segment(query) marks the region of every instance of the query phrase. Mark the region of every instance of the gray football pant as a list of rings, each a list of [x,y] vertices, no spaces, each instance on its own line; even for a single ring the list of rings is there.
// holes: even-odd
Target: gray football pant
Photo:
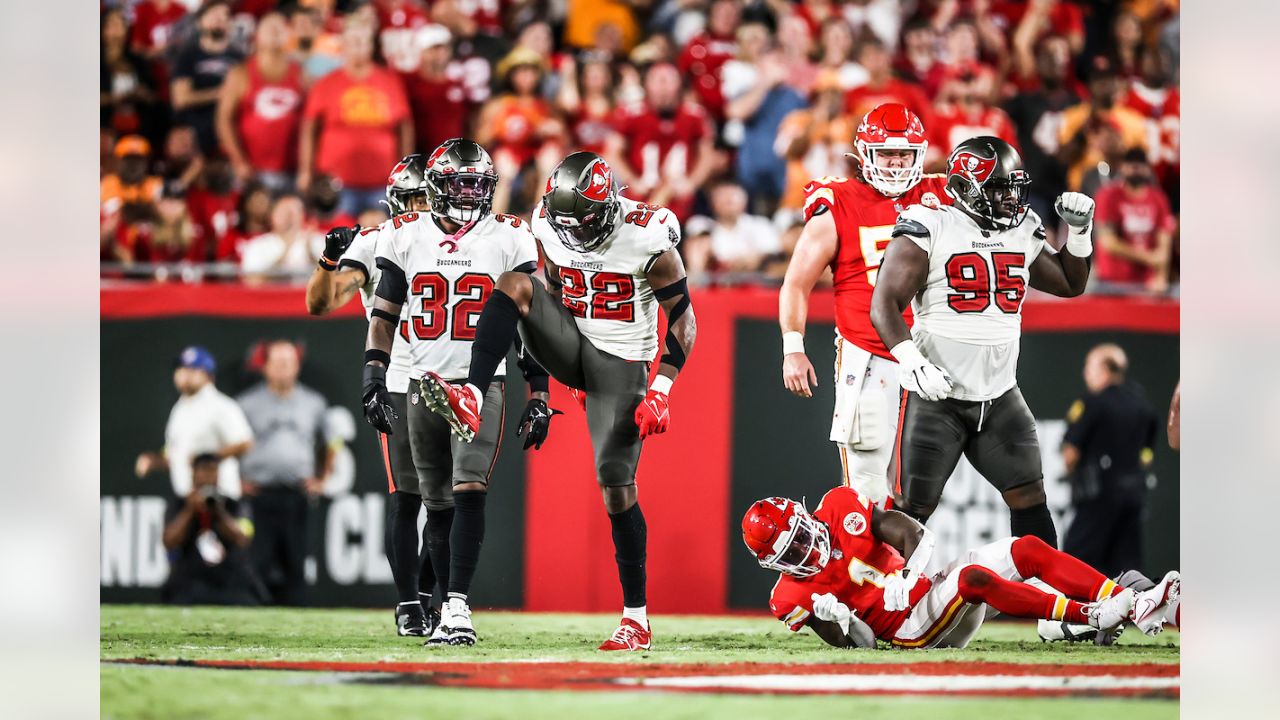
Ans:
[[[492,382],[485,396],[480,429],[471,443],[464,442],[454,435],[445,419],[429,409],[418,393],[417,380],[411,380],[408,407],[408,430],[413,461],[420,484],[420,493],[428,510],[443,510],[453,507],[453,486],[464,483],[488,484],[496,460],[505,418],[505,394],[503,381]]]
[[[560,383],[587,392],[586,411],[598,482],[601,486],[617,487],[633,485],[642,444],[633,415],[646,394],[649,366],[646,362],[628,361],[600,350],[581,334],[572,314],[534,278],[530,312],[518,325],[521,339],[527,352]]]

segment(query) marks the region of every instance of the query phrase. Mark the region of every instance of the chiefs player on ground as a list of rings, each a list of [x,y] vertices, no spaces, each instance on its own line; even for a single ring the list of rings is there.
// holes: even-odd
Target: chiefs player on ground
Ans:
[[[758,501],[747,511],[742,524],[744,542],[762,567],[782,573],[770,597],[771,612],[795,632],[808,625],[821,639],[836,647],[873,647],[877,638],[900,648],[965,647],[987,616],[987,608],[1016,617],[1065,620],[1109,631],[1128,621],[1150,636],[1160,632],[1180,593],[1180,574],[1171,571],[1155,587],[1140,593],[1116,584],[1078,559],[1054,549],[1036,537],[1006,538],[969,551],[933,577],[921,577],[935,545],[931,532],[910,517],[894,510],[882,510],[851,488],[838,487],[828,492],[812,515],[797,501],[776,497]],[[1066,597],[1043,592],[1023,581],[1036,577],[1060,589]]]
[[[951,202],[945,191],[945,177],[922,175],[928,145],[921,120],[904,105],[889,102],[875,108],[863,118],[854,139],[862,178],[821,178],[808,183],[804,208],[805,225],[785,277],[779,300],[779,321],[783,337],[783,378],[785,386],[798,396],[811,398],[817,375],[805,353],[803,344],[809,294],[827,267],[834,271],[836,310],[836,401],[830,438],[839,448],[845,483],[877,503],[883,503],[889,493],[886,478],[892,443],[892,419],[898,415],[899,387],[897,364],[871,325],[869,313],[879,266],[899,212],[914,204],[933,206]]]

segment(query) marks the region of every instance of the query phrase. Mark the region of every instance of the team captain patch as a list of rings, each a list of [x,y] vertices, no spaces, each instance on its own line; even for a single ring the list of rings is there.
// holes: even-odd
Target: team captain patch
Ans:
[[[867,524],[864,515],[858,512],[852,512],[845,516],[842,524],[847,533],[854,535],[861,535],[866,529]]]

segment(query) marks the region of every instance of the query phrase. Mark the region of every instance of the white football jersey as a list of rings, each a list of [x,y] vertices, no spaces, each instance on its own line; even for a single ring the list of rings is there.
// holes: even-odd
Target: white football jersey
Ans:
[[[953,206],[928,207],[913,204],[902,212],[892,234],[906,236],[929,254],[929,270],[926,284],[912,301],[915,323],[911,335],[926,357],[949,372],[954,384],[950,397],[965,400],[988,400],[997,397],[1016,385],[1016,369],[1021,329],[1021,307],[1030,281],[1029,267],[1045,246],[1045,232],[1040,218],[1032,210],[1016,228],[1003,231],[985,231],[963,211]]]
[[[408,287],[400,333],[408,343],[412,377],[419,378],[428,370],[450,380],[466,378],[470,367],[471,351],[479,316],[499,277],[503,272],[537,264],[537,249],[527,223],[518,217],[500,214],[488,214],[460,236],[444,233],[428,213],[405,213],[383,224],[379,230],[377,262],[391,264],[403,271]],[[500,375],[505,373],[505,359],[496,372]]]
[[[540,206],[533,216],[533,232],[546,258],[558,268],[562,291],[562,302],[574,316],[580,332],[599,350],[630,361],[653,361],[658,347],[657,328],[658,303],[645,274],[661,254],[676,247],[681,239],[679,222],[670,210],[620,197],[620,216],[611,236],[590,252],[578,252],[565,246],[545,216],[545,209]]]
[[[353,267],[362,270],[366,276],[366,282],[359,290],[367,319],[370,315],[374,300],[374,292],[381,277],[381,270],[376,266],[377,246],[378,239],[382,236],[378,228],[367,228],[358,233],[339,261],[338,268]],[[407,393],[409,382],[410,360],[408,344],[403,337],[396,337],[393,342],[391,357],[386,376],[387,388],[391,393]],[[402,308],[400,326],[404,326],[408,318],[408,305]]]

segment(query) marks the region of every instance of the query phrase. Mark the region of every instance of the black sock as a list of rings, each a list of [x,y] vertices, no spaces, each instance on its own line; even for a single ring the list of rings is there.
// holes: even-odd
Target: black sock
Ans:
[[[418,598],[424,609],[429,607],[435,584],[435,574],[434,567],[429,549],[429,525],[424,523],[421,534],[421,542],[418,557]]]
[[[615,558],[623,591],[623,606],[636,608],[646,606],[646,560],[647,526],[638,503],[625,511],[609,515],[612,527],[612,535],[615,548]]]
[[[421,505],[421,498],[417,495],[398,491],[391,494],[387,511],[386,552],[391,568],[399,603],[416,602],[419,581],[418,576],[418,534],[416,525],[418,509]]]
[[[450,537],[454,514],[454,508],[434,510],[427,508],[426,537],[426,548],[434,573],[433,578],[420,577],[419,592],[432,593],[432,587],[436,588],[435,594],[442,602],[448,587],[450,564]]]
[[[464,491],[454,493],[454,517],[449,540],[451,553],[449,571],[448,592],[450,596],[457,594],[467,596],[478,562],[485,529],[485,519],[484,512],[487,493],[483,491]]]
[[[1042,503],[1031,507],[1020,509],[1011,509],[1011,534],[1016,537],[1027,536],[1036,536],[1055,549],[1058,547],[1057,535],[1052,516],[1046,504]]]
[[[495,290],[485,304],[477,322],[470,366],[467,382],[478,388],[483,397],[499,365],[506,357],[517,336],[517,327],[520,317],[519,308],[511,298],[501,290]]]

